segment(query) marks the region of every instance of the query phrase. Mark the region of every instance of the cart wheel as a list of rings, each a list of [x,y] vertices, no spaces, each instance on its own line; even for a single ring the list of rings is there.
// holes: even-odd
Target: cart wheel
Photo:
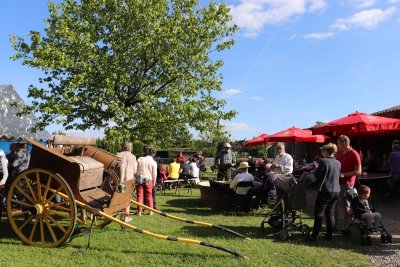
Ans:
[[[380,236],[381,240],[381,243],[386,243],[387,242],[386,235],[385,234],[381,234],[381,238]]]
[[[99,216],[93,213],[88,210],[80,208],[78,208],[78,214],[77,221],[78,223],[86,226],[91,227],[93,222],[93,227],[99,229],[103,228],[111,223],[112,221],[101,216]],[[113,216],[116,217],[117,215]]]
[[[74,196],[69,186],[62,177],[46,170],[42,169],[29,169],[19,174],[11,184],[7,196],[6,202],[8,219],[13,230],[20,239],[25,243],[29,245],[41,247],[57,247],[64,243],[73,233],[76,223],[76,218],[77,210]],[[62,197],[59,193],[66,195],[66,198]]]
[[[388,243],[392,243],[392,235],[391,234],[387,234],[386,239]]]
[[[286,241],[288,239],[289,235],[288,231],[285,229],[281,229],[279,233],[280,236],[283,241]]]
[[[304,224],[303,223],[300,227],[300,231],[303,235],[305,239],[308,239],[310,232],[310,227],[308,225]]]

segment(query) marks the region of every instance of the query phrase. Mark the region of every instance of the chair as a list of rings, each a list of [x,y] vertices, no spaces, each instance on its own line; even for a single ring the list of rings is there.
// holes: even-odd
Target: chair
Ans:
[[[239,199],[239,203],[234,203],[237,204],[243,211],[247,212],[250,212],[251,202],[253,195],[252,189],[253,187],[253,181],[239,181],[235,188],[234,187],[235,194],[235,198]],[[241,193],[246,192],[243,194]]]

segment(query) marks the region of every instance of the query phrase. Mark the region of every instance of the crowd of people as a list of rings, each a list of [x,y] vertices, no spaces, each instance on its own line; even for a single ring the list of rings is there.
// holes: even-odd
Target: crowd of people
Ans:
[[[330,143],[321,147],[322,156],[317,164],[314,174],[318,191],[315,204],[314,215],[315,220],[311,239],[316,240],[322,227],[323,217],[326,217],[326,230],[325,239],[332,239],[333,229],[338,229],[345,233],[348,229],[351,212],[351,204],[346,194],[356,186],[356,178],[364,172],[375,172],[378,165],[372,152],[367,150],[367,157],[363,160],[359,153],[351,147],[349,137],[342,135],[337,138],[336,144]],[[276,186],[279,180],[283,180],[293,175],[294,160],[290,154],[286,153],[285,144],[280,142],[275,145],[275,157],[271,162],[266,158],[257,161],[249,155],[248,161],[242,161],[236,169],[237,159],[228,142],[223,145],[223,150],[216,154],[214,168],[217,172],[217,179],[224,181],[223,186],[217,185],[226,192],[239,195],[246,195],[251,194],[252,198],[243,206],[244,211],[248,211],[252,208],[257,208],[272,199],[277,197],[278,191]],[[138,202],[143,203],[152,208],[156,208],[155,192],[157,184],[168,185],[168,181],[180,179],[185,180],[191,179],[198,183],[205,169],[205,157],[199,152],[186,159],[181,153],[171,158],[168,166],[157,162],[154,158],[156,151],[152,147],[144,146],[143,156],[137,158],[132,153],[132,143],[126,141],[122,145],[122,151],[116,154],[121,159],[120,168],[121,181],[135,179],[137,198]],[[0,156],[3,173],[0,182],[0,189],[8,187],[19,173],[28,168],[30,158],[26,143],[13,143],[10,147],[10,153],[6,154],[0,150]],[[397,139],[392,142],[392,151],[387,160],[387,166],[391,175],[390,186],[395,187],[400,187],[400,143]],[[361,187],[359,203],[357,212],[361,212],[362,207],[366,208],[367,215],[361,215],[367,219],[369,227],[380,220],[380,214],[373,213],[367,202],[371,189],[369,188]],[[126,222],[131,221],[130,212],[130,205],[124,209]],[[142,216],[142,207],[137,206],[137,216]],[[239,186],[244,183],[252,186]],[[234,173],[237,168],[238,173]]]
[[[325,239],[331,240],[333,231],[337,230],[344,234],[349,233],[350,214],[355,213],[367,222],[368,228],[374,228],[380,221],[382,215],[374,210],[369,200],[371,188],[365,185],[358,187],[355,183],[358,176],[367,171],[374,172],[379,168],[372,151],[367,151],[367,157],[363,163],[359,152],[351,147],[349,136],[342,135],[337,138],[336,144],[330,143],[320,147],[322,156],[319,156],[319,161],[314,163],[315,167],[314,174],[318,191],[315,203],[314,216],[314,225],[310,240],[316,241],[321,230],[324,216],[326,217],[326,228]],[[264,159],[261,164],[257,164],[256,160],[249,156],[247,161],[239,163],[237,175],[233,175],[232,169],[236,164],[236,158],[229,144],[224,144],[224,150],[217,155],[215,160],[218,173],[218,179],[226,181],[222,183],[211,182],[211,186],[226,193],[231,192],[240,196],[251,194],[253,198],[246,199],[253,202],[244,203],[243,210],[249,212],[251,207],[256,208],[261,204],[267,203],[271,196],[277,196],[277,181],[293,175],[293,157],[285,152],[285,143],[276,143],[276,157],[270,162]],[[387,167],[390,173],[389,186],[400,188],[400,143],[397,139],[392,142],[392,150],[387,161]],[[357,186],[359,190],[357,197],[350,199],[348,195]],[[238,186],[241,182],[247,186]],[[257,172],[256,169],[261,169],[262,173]],[[250,188],[248,182],[253,182]]]
[[[185,160],[185,157],[180,153],[175,157],[170,158],[169,166],[158,162],[153,158],[156,154],[156,150],[149,146],[144,146],[144,156],[137,158],[132,153],[132,143],[127,141],[123,143],[121,152],[117,153],[117,155],[121,160],[120,170],[121,174],[121,181],[132,179],[135,179],[136,189],[137,201],[150,207],[156,209],[156,185],[167,186],[174,184],[176,184],[171,181],[180,179],[185,180],[191,179],[198,183],[200,180],[201,172],[205,170],[205,159],[201,153],[197,153]],[[125,208],[125,222],[129,222],[133,219],[130,216],[130,206]],[[143,207],[137,205],[137,215],[142,216]],[[153,215],[153,211],[149,211],[149,215]]]

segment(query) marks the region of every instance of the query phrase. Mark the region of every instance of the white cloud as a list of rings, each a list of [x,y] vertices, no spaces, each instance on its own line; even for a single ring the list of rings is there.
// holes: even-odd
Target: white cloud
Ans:
[[[303,37],[306,39],[310,39],[321,40],[329,38],[333,36],[335,34],[332,32],[315,32],[317,33],[312,33],[304,35]]]
[[[391,16],[397,11],[396,7],[390,7],[385,10],[379,9],[373,9],[361,11],[348,18],[340,18],[335,21],[331,26],[331,28],[339,30],[348,30],[352,28],[357,27],[365,28],[370,30],[376,27],[381,23],[390,19]]]
[[[79,137],[89,137],[102,138],[105,136],[104,131],[105,130],[98,130],[91,129],[83,131],[81,130],[71,130],[65,131],[66,135],[74,136]]]
[[[242,93],[241,90],[237,89],[229,89],[222,91],[221,96],[224,97],[228,97]]]
[[[245,31],[245,36],[254,36],[258,34],[264,25],[277,25],[288,21],[297,16],[307,13],[318,12],[324,10],[326,6],[326,0],[241,0],[240,4],[234,6],[230,6],[234,22]]]
[[[257,131],[258,129],[252,127],[247,124],[248,123],[236,122],[225,121],[220,124],[223,124],[228,131]]]
[[[349,3],[353,6],[358,9],[368,8],[373,6],[379,1],[377,0],[348,0]]]

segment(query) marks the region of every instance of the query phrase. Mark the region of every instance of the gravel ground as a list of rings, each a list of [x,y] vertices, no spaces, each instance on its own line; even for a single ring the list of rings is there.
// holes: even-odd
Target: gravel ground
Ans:
[[[400,212],[400,199],[395,202],[385,204],[377,202],[376,204],[376,208],[382,215],[382,222],[385,227],[388,231],[393,236],[393,240],[391,244],[381,244],[379,235],[373,237],[373,245],[365,247],[365,251],[369,258],[372,266],[400,266]]]

